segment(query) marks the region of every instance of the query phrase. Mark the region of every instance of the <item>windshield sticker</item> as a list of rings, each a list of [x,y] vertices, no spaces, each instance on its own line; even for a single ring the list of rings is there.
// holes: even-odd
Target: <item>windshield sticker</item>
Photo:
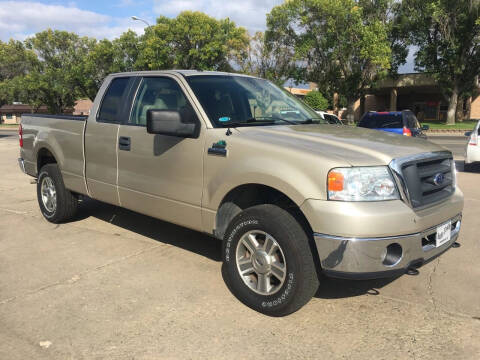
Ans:
[[[221,122],[226,122],[230,121],[230,117],[220,117],[218,120]]]

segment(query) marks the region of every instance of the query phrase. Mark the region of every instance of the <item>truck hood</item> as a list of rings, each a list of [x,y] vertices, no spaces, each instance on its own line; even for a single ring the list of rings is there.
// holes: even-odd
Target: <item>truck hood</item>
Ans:
[[[289,125],[240,127],[236,129],[243,135],[264,142],[316,153],[324,157],[335,157],[355,166],[388,165],[392,159],[427,152],[446,150],[446,149],[423,139],[403,136],[387,132],[347,126],[316,124],[309,124],[305,125]]]

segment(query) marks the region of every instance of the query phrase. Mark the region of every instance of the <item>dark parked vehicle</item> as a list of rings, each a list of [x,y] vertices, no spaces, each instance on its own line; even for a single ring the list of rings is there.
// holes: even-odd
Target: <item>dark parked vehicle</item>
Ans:
[[[425,138],[427,138],[423,131],[425,131],[429,129],[428,125],[421,126],[413,112],[409,110],[404,110],[402,111],[378,112],[368,112],[363,115],[358,125],[360,127],[396,133],[401,135]]]

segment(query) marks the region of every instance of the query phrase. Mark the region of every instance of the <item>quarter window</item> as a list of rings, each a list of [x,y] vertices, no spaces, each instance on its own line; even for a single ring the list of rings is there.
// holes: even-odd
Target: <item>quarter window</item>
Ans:
[[[119,115],[122,107],[122,99],[125,94],[127,90],[127,86],[129,82],[130,78],[126,77],[121,78],[117,78],[113,79],[109,86],[103,99],[97,119],[102,122],[106,122],[119,123],[120,121]]]

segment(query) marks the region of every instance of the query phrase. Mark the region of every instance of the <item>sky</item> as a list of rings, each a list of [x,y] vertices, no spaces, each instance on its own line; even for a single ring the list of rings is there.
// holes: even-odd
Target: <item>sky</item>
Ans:
[[[0,40],[6,41],[11,38],[22,40],[38,32],[48,28],[71,31],[85,36],[113,39],[130,28],[141,35],[145,26],[143,22],[131,20],[131,16],[136,16],[145,20],[150,24],[154,24],[157,16],[162,15],[169,17],[174,17],[184,10],[198,10],[216,18],[224,18],[228,17],[238,25],[246,28],[251,33],[265,29],[266,14],[275,6],[281,4],[284,0],[127,0],[46,1],[0,1]],[[413,68],[410,53],[410,60],[399,72],[412,72]]]

